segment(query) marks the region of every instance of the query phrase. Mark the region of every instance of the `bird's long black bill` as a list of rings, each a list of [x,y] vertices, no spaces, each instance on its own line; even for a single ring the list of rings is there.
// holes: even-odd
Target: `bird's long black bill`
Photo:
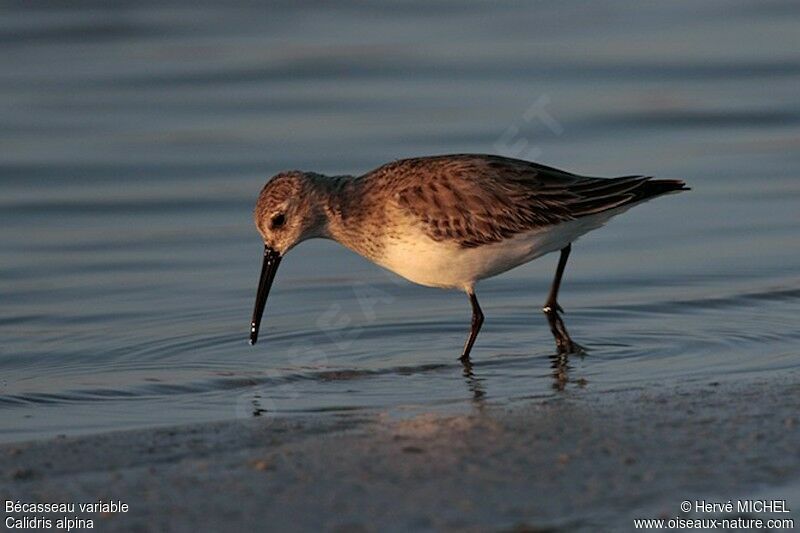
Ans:
[[[278,252],[265,245],[264,252],[264,256],[255,303],[253,314],[250,327],[250,344],[252,345],[256,343],[258,336],[260,324],[271,286],[281,260],[281,256]]]

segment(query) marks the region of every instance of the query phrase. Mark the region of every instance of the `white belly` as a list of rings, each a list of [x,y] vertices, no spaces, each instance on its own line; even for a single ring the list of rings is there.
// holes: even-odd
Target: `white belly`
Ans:
[[[562,249],[582,235],[604,224],[615,213],[607,212],[602,214],[583,218],[554,226],[521,234],[501,242],[472,248],[463,248],[453,241],[434,241],[420,231],[409,233],[402,238],[390,240],[385,243],[385,255],[377,263],[385,268],[417,284],[434,287],[468,290],[479,280],[497,275],[548,253]]]

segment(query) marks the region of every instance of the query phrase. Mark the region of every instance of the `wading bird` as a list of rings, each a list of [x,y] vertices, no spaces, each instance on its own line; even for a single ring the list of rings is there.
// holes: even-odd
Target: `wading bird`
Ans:
[[[267,297],[282,257],[299,242],[315,237],[332,239],[375,263],[415,283],[432,287],[462,290],[467,294],[472,308],[471,327],[460,358],[466,364],[484,318],[475,293],[476,283],[554,251],[560,251],[559,265],[543,308],[560,353],[575,353],[582,349],[571,339],[559,315],[558,291],[573,241],[632,206],[665,194],[688,189],[683,181],[634,176],[611,178],[587,177],[530,162],[491,155],[458,154],[407,159],[389,163],[360,176],[326,176],[311,172],[292,171],[279,173],[268,181],[260,193],[254,212],[255,223],[265,243],[263,263],[250,330],[250,343],[255,344]]]

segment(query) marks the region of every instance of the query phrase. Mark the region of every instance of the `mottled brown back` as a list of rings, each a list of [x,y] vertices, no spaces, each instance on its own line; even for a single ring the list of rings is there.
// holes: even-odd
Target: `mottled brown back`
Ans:
[[[463,247],[472,247],[501,241],[520,233],[561,223],[640,201],[669,192],[686,189],[684,183],[678,180],[655,180],[640,176],[605,178],[586,177],[525,161],[490,155],[457,154],[400,160],[383,166],[358,179],[366,188],[393,197],[396,207],[418,223],[428,236],[437,241],[453,240]]]

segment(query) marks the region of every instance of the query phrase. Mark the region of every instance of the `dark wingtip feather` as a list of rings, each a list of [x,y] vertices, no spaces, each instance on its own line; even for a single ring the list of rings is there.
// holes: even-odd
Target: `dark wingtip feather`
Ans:
[[[683,180],[673,179],[649,179],[642,183],[639,191],[642,199],[653,197],[668,193],[691,190]]]
[[[575,201],[571,202],[569,207],[573,216],[581,217],[598,213],[625,206],[642,202],[663,195],[689,190],[684,181],[673,179],[654,179],[650,177],[634,175],[608,179],[602,178],[587,178],[584,182],[572,186],[570,190],[580,197]]]

